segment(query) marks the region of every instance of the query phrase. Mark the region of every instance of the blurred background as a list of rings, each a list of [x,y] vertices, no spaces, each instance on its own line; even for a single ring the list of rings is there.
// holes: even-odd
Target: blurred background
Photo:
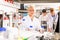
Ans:
[[[14,40],[16,39],[16,40],[18,40],[17,36],[15,35],[18,34],[18,32],[16,28],[20,28],[21,20],[23,17],[27,16],[28,14],[27,14],[28,12],[27,12],[27,9],[31,5],[34,7],[35,15],[34,15],[36,18],[39,18],[39,16],[42,14],[42,10],[45,9],[47,10],[47,13],[50,13],[50,8],[54,8],[55,13],[57,13],[60,12],[60,0],[0,0],[0,28],[2,28],[2,29],[0,29],[0,35],[1,35],[0,39],[2,37],[2,39],[1,40],[4,40],[4,38],[8,40],[9,39],[9,40],[13,40],[13,37],[12,36],[11,33],[14,33],[14,36],[15,37]],[[60,25],[57,25],[56,29],[55,29],[55,34],[54,35],[55,35],[55,39],[57,35],[57,40],[60,37]],[[58,18],[60,20],[60,13],[59,13]],[[4,38],[2,36],[4,36],[4,33],[6,33],[7,35],[6,34]],[[10,28],[10,27],[15,27],[14,29]],[[58,21],[59,23],[56,24],[60,24],[60,21]],[[12,31],[12,30],[14,30]],[[15,33],[17,33],[15,34]],[[15,32],[16,31],[16,32]],[[16,37],[15,36],[16,36]],[[5,38],[6,37],[6,38]]]

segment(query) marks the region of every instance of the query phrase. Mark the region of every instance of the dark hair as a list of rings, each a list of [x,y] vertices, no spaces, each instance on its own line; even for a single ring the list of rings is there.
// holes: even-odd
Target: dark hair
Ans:
[[[46,9],[43,9],[42,12],[45,13],[46,13]]]

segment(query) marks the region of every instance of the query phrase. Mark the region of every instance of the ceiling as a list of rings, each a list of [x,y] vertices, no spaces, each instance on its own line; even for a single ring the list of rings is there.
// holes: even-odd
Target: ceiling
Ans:
[[[60,0],[14,0],[15,2],[24,3],[59,3],[60,1]]]

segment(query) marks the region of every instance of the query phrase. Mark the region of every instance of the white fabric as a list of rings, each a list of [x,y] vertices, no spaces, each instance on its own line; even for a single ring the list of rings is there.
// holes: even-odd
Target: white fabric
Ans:
[[[28,28],[33,30],[38,29],[40,28],[40,24],[38,19],[34,17],[32,22],[29,16],[25,16],[22,20],[22,26],[20,27],[23,31],[24,30]],[[30,28],[30,26],[33,26],[33,28]],[[24,22],[23,20],[24,18]]]
[[[53,22],[57,23],[58,19],[58,15],[59,14],[55,13],[55,21],[53,21],[53,16],[52,18],[51,13],[48,13],[48,16],[51,21],[49,22],[52,24],[51,27],[53,27],[53,23]],[[55,23],[55,25],[56,25],[56,24]]]
[[[41,22],[43,19],[43,21],[47,21],[47,27],[51,27],[51,25],[52,25],[50,21],[52,21],[48,18],[50,17],[47,15],[46,16],[40,15],[39,20]],[[40,24],[41,24],[41,23],[40,23]]]

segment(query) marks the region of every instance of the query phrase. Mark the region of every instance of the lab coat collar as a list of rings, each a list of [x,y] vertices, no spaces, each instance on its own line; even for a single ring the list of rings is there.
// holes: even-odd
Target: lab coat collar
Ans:
[[[42,17],[46,17],[48,15],[46,14],[45,16],[41,15]]]
[[[32,21],[29,15],[27,17]],[[33,22],[35,18],[36,17],[33,17]]]

